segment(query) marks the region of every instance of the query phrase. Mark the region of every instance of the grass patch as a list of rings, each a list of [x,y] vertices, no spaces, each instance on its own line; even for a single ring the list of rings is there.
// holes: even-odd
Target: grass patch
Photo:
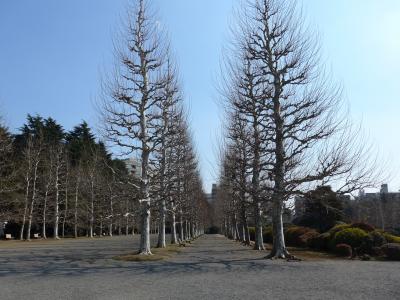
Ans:
[[[178,245],[167,245],[167,247],[165,248],[153,248],[152,250],[152,254],[154,255],[142,255],[137,252],[132,253],[124,255],[117,256],[112,259],[114,259],[120,261],[141,262],[154,261],[158,261],[166,259],[182,251],[182,247]]]

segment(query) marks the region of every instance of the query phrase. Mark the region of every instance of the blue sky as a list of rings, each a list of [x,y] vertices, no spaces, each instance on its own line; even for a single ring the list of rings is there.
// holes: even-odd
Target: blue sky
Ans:
[[[73,0],[65,1],[43,0],[0,1],[0,110],[12,130],[22,125],[28,112],[56,118],[67,130],[84,119],[93,125],[98,121],[93,102],[99,91],[99,71],[112,65],[112,35],[124,10],[126,0]],[[385,160],[389,161],[394,172],[389,186],[394,190],[400,189],[400,178],[396,172],[399,164],[400,139],[397,132],[400,127],[400,102],[398,98],[400,90],[400,0],[337,0],[333,1],[303,0],[303,8],[309,24],[320,32],[324,61],[327,67],[345,89],[345,99],[349,102],[354,119],[361,120],[372,141],[378,145],[380,153]],[[217,152],[220,127],[220,116],[216,86],[222,49],[228,41],[232,10],[240,0],[153,0],[161,21],[168,29],[180,68],[184,91],[191,110],[192,129],[200,158],[202,174],[207,190],[217,176]]]

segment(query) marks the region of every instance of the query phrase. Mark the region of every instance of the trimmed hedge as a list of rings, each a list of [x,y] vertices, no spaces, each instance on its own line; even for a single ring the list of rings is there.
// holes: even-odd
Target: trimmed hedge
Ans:
[[[329,249],[329,244],[331,239],[331,235],[329,232],[325,232],[309,239],[306,245],[312,249],[328,251]]]
[[[339,244],[345,244],[349,245],[354,248],[359,247],[361,246],[364,241],[368,236],[368,235],[364,230],[357,228],[348,228],[340,231],[336,233],[335,234],[331,242],[333,247],[334,247]]]
[[[335,246],[335,250],[334,250],[336,255],[343,257],[352,257],[352,247],[350,245],[344,244],[339,244]]]
[[[340,225],[336,225],[328,231],[330,234],[332,239],[334,237],[336,233],[345,229],[351,228],[349,224],[338,224]]]
[[[309,239],[314,238],[320,234],[314,229],[306,227],[293,226],[285,230],[285,240],[287,245],[292,246],[302,247],[306,247]]]

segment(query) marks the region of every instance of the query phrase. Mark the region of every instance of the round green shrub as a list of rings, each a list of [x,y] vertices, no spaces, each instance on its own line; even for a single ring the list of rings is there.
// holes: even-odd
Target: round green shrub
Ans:
[[[387,241],[383,233],[380,232],[375,230],[376,231],[369,232],[368,236],[371,242],[373,247],[380,247],[385,244],[387,243]]]
[[[337,225],[332,228],[328,231],[330,234],[332,239],[334,237],[336,233],[345,229],[351,228],[349,224],[340,224],[338,225]]]
[[[314,229],[306,227],[293,226],[285,230],[285,239],[286,243],[290,246],[305,247],[307,246],[307,239],[318,235],[318,232]]]
[[[371,232],[375,230],[375,228],[373,226],[366,223],[360,222],[356,223],[354,223],[349,226],[352,228],[358,228],[364,230],[366,232]]]
[[[329,248],[329,244],[331,237],[330,233],[329,232],[325,232],[309,239],[307,243],[307,246],[313,249],[320,250],[328,250]]]
[[[379,247],[383,246],[382,245],[387,243],[387,242],[382,232],[376,231],[371,231],[373,232],[369,232],[367,237],[365,238],[360,246],[357,250],[358,254],[361,255],[366,254],[368,255],[379,256],[380,252]]]
[[[317,231],[313,230],[308,232],[307,232],[299,237],[299,239],[301,247],[308,247],[309,240],[313,239],[314,238],[319,236],[320,235]]]
[[[368,236],[366,232],[361,229],[357,228],[347,228],[337,232],[332,240],[333,246],[335,246],[339,244],[345,244],[349,245],[354,248],[359,247]]]
[[[343,257],[352,257],[352,247],[350,245],[346,244],[339,244],[335,246],[335,250],[334,251],[336,255]]]

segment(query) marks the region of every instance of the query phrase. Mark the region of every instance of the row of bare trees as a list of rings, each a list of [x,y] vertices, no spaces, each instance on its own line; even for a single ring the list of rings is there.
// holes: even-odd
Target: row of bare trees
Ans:
[[[305,26],[300,11],[294,1],[262,0],[245,1],[238,14],[238,22],[233,28],[232,46],[225,56],[224,72],[221,87],[226,115],[226,139],[222,156],[218,205],[221,224],[229,234],[249,244],[248,222],[250,218],[256,229],[255,240],[255,249],[260,250],[264,249],[262,234],[263,222],[269,218],[273,228],[273,248],[269,257],[285,258],[290,257],[285,244],[282,218],[286,203],[296,195],[302,195],[318,186],[332,185],[338,193],[348,193],[374,184],[377,174],[370,156],[369,147],[364,146],[350,124],[341,99],[341,89],[330,83],[331,79],[326,75],[320,63],[319,45],[314,33]]]
[[[102,92],[99,102],[99,110],[103,123],[103,138],[110,144],[120,157],[137,157],[139,174],[129,174],[125,161],[112,158],[105,145],[96,140],[85,122],[67,134],[53,119],[28,116],[28,122],[14,138],[5,129],[0,134],[2,139],[10,138],[11,149],[5,141],[1,148],[1,193],[7,195],[1,199],[2,219],[18,223],[20,239],[30,239],[39,229],[45,239],[50,231],[54,238],[64,237],[67,233],[76,237],[83,234],[90,237],[120,232],[125,225],[125,234],[134,233],[136,227],[141,234],[140,253],[151,254],[150,235],[152,225],[157,224],[158,247],[166,247],[166,231],[171,231],[171,244],[193,238],[202,233],[206,219],[207,205],[202,188],[197,159],[183,102],[183,96],[179,83],[178,70],[172,56],[167,36],[145,0],[137,0],[128,8],[126,20],[115,43],[115,55],[116,61],[114,72],[104,76]],[[7,152],[14,153],[16,175],[7,170]],[[14,187],[8,187],[8,181],[13,175]],[[135,226],[136,219],[140,220],[140,225]]]
[[[183,95],[179,85],[178,71],[173,59],[166,33],[157,20],[148,2],[143,0],[137,0],[129,7],[118,38],[116,40],[114,73],[104,78],[103,93],[99,104],[104,126],[104,136],[124,154],[138,154],[141,162],[141,174],[136,186],[139,197],[141,221],[141,237],[139,254],[151,255],[150,238],[151,213],[157,217],[159,224],[158,247],[166,247],[165,233],[167,216],[171,218],[171,242],[176,243],[178,239],[177,222],[179,225],[179,239],[184,240],[198,236],[202,231],[204,215],[202,208],[205,202],[197,161],[182,99]]]
[[[0,143],[1,185],[0,214],[1,222],[7,222],[6,232],[27,240],[35,236],[43,238],[52,237],[58,239],[62,237],[97,236],[119,234],[133,234],[141,229],[135,221],[140,219],[139,202],[139,186],[140,180],[134,172],[129,173],[127,164],[128,160],[113,159],[101,142],[97,141],[85,121],[69,132],[65,132],[52,118],[44,119],[39,116],[28,116],[27,121],[18,134],[12,135],[5,126],[1,126]],[[205,221],[206,214],[199,213],[206,208],[196,161],[186,121],[181,110],[175,116],[173,135],[169,130],[164,139],[165,149],[158,148],[149,164],[151,182],[149,186],[149,194],[152,199],[151,209],[154,213],[153,231],[159,234],[158,247],[166,247],[166,231],[171,231],[171,242],[185,241],[199,234]]]

